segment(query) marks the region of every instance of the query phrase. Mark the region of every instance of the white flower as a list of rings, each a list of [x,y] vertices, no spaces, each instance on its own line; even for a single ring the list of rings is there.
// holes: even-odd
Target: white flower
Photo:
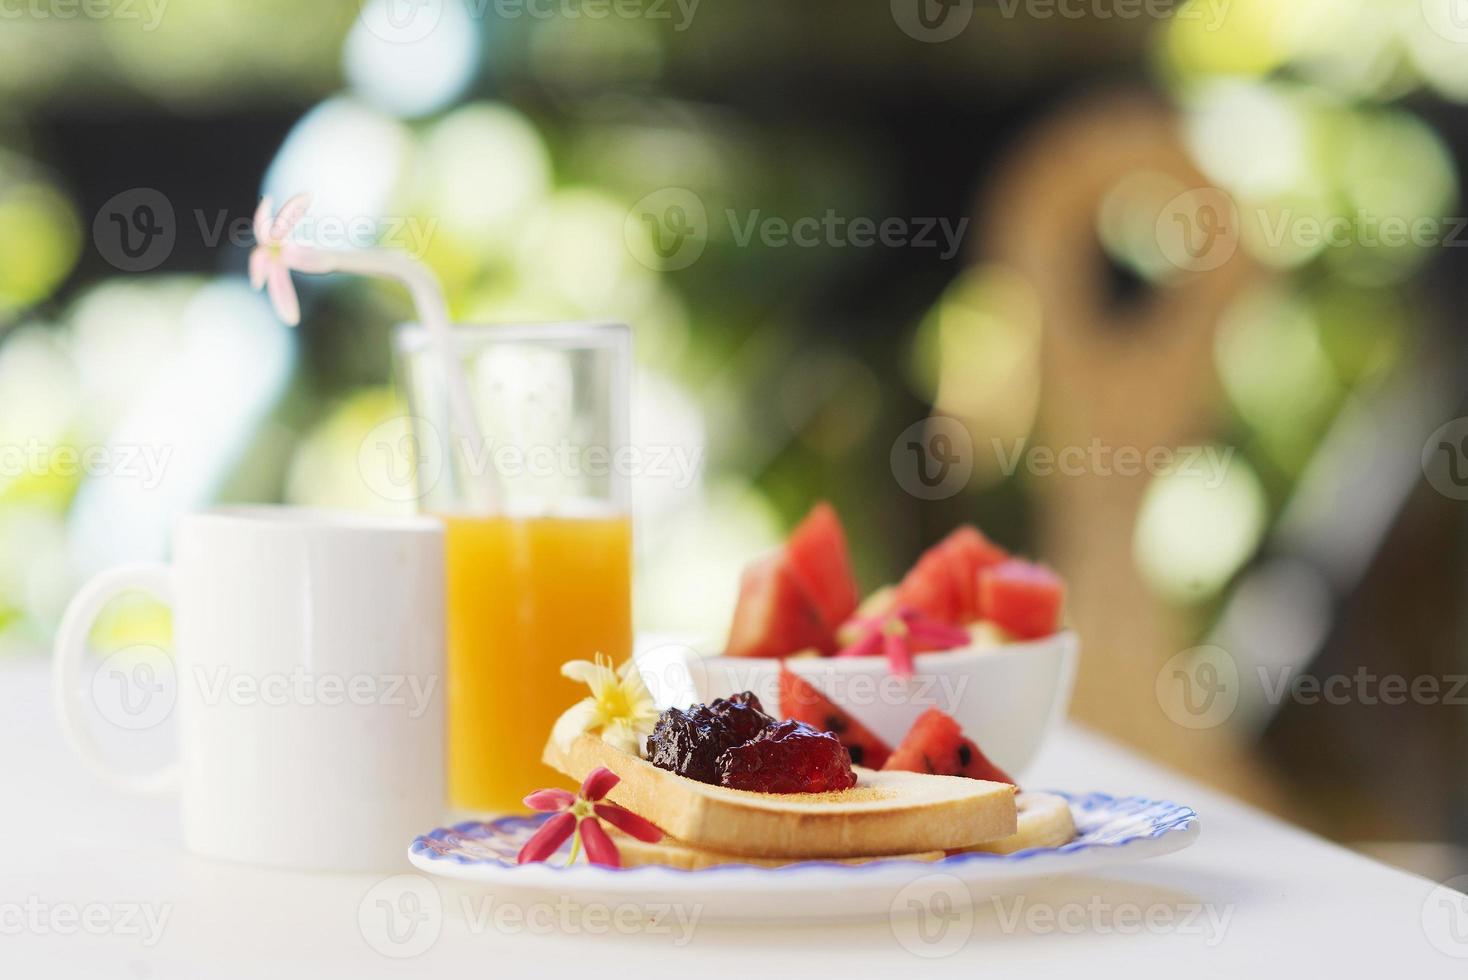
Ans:
[[[553,727],[552,741],[565,751],[580,734],[599,732],[603,740],[621,750],[640,757],[643,753],[644,738],[651,732],[659,713],[632,660],[628,660],[615,670],[603,655],[598,653],[595,661],[569,661],[561,669],[562,676],[588,684],[592,695],[578,702],[561,715]]]
[[[268,195],[261,200],[253,219],[253,228],[256,244],[249,257],[249,276],[252,287],[257,290],[265,287],[278,316],[289,326],[298,325],[300,317],[299,301],[291,278],[292,271],[315,274],[333,271],[335,259],[327,252],[296,243],[291,238],[292,231],[309,210],[311,199],[308,194],[297,194],[289,199],[272,218],[272,200]]]

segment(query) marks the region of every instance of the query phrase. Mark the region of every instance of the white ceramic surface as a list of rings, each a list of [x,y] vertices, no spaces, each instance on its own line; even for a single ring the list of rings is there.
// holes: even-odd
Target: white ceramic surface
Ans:
[[[1076,633],[1065,631],[1046,638],[994,647],[976,647],[916,655],[914,677],[905,680],[892,675],[885,657],[802,658],[782,662],[893,746],[897,744],[921,712],[934,706],[954,716],[990,759],[1018,779],[1026,772],[1046,737],[1066,715],[1080,652]],[[707,701],[749,689],[771,708],[778,704],[778,678],[782,660],[700,656],[698,643],[670,638],[648,638],[640,642],[636,661],[660,708]]]
[[[103,573],[83,588],[70,605],[57,638],[54,683],[56,705],[70,742],[104,779],[127,790],[180,792],[184,843],[192,851],[214,857],[303,868],[367,871],[401,866],[401,843],[441,814],[443,795],[444,546],[439,522],[425,518],[387,519],[292,508],[240,507],[184,516],[175,527],[173,564],[128,566]],[[171,713],[178,726],[179,762],[158,772],[136,775],[116,770],[83,718],[99,706],[89,703],[84,673],[87,636],[100,610],[112,597],[127,591],[150,592],[173,608],[174,661],[156,661],[149,669],[171,670],[176,699]]]

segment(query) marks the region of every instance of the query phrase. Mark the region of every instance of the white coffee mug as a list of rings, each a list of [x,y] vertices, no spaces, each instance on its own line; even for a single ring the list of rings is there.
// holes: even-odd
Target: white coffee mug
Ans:
[[[442,527],[432,518],[383,518],[286,507],[235,507],[182,516],[175,527],[172,565],[138,564],[101,573],[78,593],[65,614],[55,645],[54,696],[63,729],[82,759],[113,785],[142,792],[180,791],[184,846],[201,855],[247,862],[323,870],[380,870],[402,867],[410,840],[442,819],[444,793],[444,561]],[[112,766],[85,723],[84,667],[88,634],[109,599],[133,590],[152,594],[172,608],[179,761],[155,773],[133,775]]]

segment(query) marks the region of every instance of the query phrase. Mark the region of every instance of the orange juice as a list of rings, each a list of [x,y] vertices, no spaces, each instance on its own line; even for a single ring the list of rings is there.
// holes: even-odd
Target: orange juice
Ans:
[[[599,650],[618,664],[631,654],[631,525],[628,517],[444,517],[447,564],[448,693],[448,789],[451,805],[459,808],[505,812],[522,810],[522,797],[537,789],[566,781],[539,761],[552,725],[562,712],[590,692],[585,686],[563,678],[558,671],[565,660],[592,659]]]

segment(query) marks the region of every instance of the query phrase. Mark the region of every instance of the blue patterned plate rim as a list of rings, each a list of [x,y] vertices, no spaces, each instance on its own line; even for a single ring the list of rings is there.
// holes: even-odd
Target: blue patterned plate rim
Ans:
[[[977,862],[1014,863],[1035,857],[1120,847],[1190,829],[1199,819],[1194,809],[1170,801],[1134,796],[1119,797],[1099,792],[1081,794],[1044,790],[1067,800],[1075,817],[1078,832],[1075,840],[1059,847],[1032,848],[1007,854],[972,852],[953,855],[934,862],[916,862],[911,859],[895,858],[854,865],[826,860],[806,861],[775,867],[734,863],[693,870],[651,864],[621,869],[607,869],[580,862],[571,867],[547,862],[537,865],[516,865],[513,855],[523,843],[551,814],[540,813],[504,816],[485,821],[470,820],[415,837],[409,852],[436,861],[461,865],[497,865],[506,869],[550,868],[557,871],[626,875],[647,872],[707,875],[722,872],[736,871],[778,874],[816,868],[828,868],[850,873],[903,864],[921,863],[931,867],[952,867]],[[513,842],[513,848],[500,855],[464,853],[461,841],[483,842],[492,840]],[[1121,833],[1112,825],[1119,819],[1130,822]],[[559,857],[568,853],[569,843],[556,853]]]

